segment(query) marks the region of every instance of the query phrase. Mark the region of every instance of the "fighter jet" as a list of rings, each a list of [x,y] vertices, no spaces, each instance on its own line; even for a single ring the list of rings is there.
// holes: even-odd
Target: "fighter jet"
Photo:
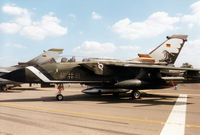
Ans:
[[[176,60],[184,44],[187,40],[187,35],[173,35],[166,38],[168,39],[148,54],[138,54],[139,57],[131,60],[125,61],[111,60],[103,59],[99,60],[97,59],[89,61],[85,60],[81,62],[70,62],[47,64],[34,66],[30,66],[16,70],[1,77],[19,82],[28,83],[53,83],[58,84],[58,95],[56,96],[57,100],[63,100],[63,95],[60,93],[63,88],[64,90],[63,83],[79,83],[84,84],[89,86],[90,88],[83,90],[84,93],[110,93],[117,94],[121,92],[125,92],[132,91],[132,97],[136,99],[141,97],[139,90],[146,89],[159,89],[168,87],[172,87],[171,81],[182,82],[199,82],[200,78],[199,73],[200,69],[181,68],[177,68],[172,66]],[[183,76],[168,76],[166,70],[173,70],[184,71]]]
[[[44,51],[43,53],[29,61],[24,63],[20,62],[19,61],[18,65],[13,66],[9,67],[0,67],[0,75],[4,75],[5,74],[21,68],[29,66],[40,65],[47,63],[53,63],[57,62],[55,61],[63,51],[63,49],[49,49],[48,51]],[[9,88],[11,88],[19,85],[19,83],[8,80],[1,78],[0,79],[0,90],[5,91]]]

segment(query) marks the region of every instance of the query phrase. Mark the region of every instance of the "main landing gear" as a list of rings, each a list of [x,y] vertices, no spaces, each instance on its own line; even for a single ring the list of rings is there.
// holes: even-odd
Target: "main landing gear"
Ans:
[[[132,99],[140,99],[141,97],[141,93],[137,90],[132,90],[131,95]]]
[[[62,90],[64,90],[64,85],[62,84],[58,84],[58,93],[56,97],[56,98],[58,101],[62,101],[64,98],[62,94],[61,93]]]

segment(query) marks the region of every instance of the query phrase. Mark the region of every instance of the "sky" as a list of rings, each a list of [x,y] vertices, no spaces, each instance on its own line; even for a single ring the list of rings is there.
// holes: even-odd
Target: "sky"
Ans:
[[[166,40],[166,36],[170,36],[174,34],[185,34],[189,36],[188,40],[178,58],[175,65],[180,66],[185,62],[192,64],[195,68],[200,68],[200,45],[200,1],[196,0],[169,0],[165,1],[155,0],[88,0],[35,0],[31,1],[23,0],[0,0],[0,66],[10,66],[15,65],[19,62],[25,62],[33,58],[46,50],[53,48],[60,48],[64,49],[63,55],[68,57],[75,56],[78,58],[91,57],[101,57],[122,59],[123,60],[135,58],[138,53],[148,53],[164,41]]]

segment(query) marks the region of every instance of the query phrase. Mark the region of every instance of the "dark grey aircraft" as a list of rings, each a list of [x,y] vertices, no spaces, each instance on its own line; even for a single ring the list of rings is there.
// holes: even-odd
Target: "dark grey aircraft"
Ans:
[[[4,75],[5,74],[21,68],[29,66],[39,65],[49,63],[53,63],[57,62],[55,61],[63,51],[63,49],[50,49],[47,51],[45,51],[40,55],[27,62],[23,63],[19,62],[18,65],[13,66],[9,67],[0,67],[0,75]],[[0,78],[0,90],[5,91],[9,88],[14,87],[19,85],[19,83],[11,81],[6,79]]]
[[[82,91],[85,93],[110,93],[117,94],[121,92],[126,92],[132,90],[132,97],[138,99],[141,95],[139,90],[144,89],[158,89],[162,88],[171,87],[171,80],[178,82],[199,82],[200,79],[199,74],[200,69],[181,68],[177,68],[172,66],[177,58],[184,44],[187,40],[187,35],[172,35],[165,41],[160,45],[148,54],[138,54],[138,58],[126,61],[112,60],[104,59],[100,59],[84,60],[84,62],[70,62],[47,64],[34,66],[30,66],[16,70],[7,74],[1,77],[8,79],[19,82],[30,83],[53,83],[58,84],[58,88],[59,92],[57,96],[57,100],[63,100],[63,95],[62,97],[61,91],[63,88],[63,83],[79,83],[87,85],[91,87]],[[181,76],[179,75],[171,76],[169,70],[172,71],[185,71]]]

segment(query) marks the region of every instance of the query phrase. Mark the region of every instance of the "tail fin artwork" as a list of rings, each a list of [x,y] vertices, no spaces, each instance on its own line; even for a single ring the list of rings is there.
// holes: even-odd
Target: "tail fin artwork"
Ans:
[[[49,49],[48,51],[44,51],[43,53],[29,61],[24,63],[19,63],[21,62],[17,63],[20,65],[18,66],[24,66],[35,65],[39,65],[47,63],[52,63],[57,61],[55,61],[59,56],[61,53],[62,55],[63,49]]]
[[[167,36],[167,40],[165,41],[160,45],[148,54],[151,58],[155,59],[155,62],[158,63],[164,63],[168,65],[169,64],[174,64],[184,44],[187,40],[188,35],[179,35],[181,34],[177,35]]]
[[[146,63],[153,63],[166,65],[170,65],[174,64],[184,44],[187,40],[187,35],[179,35],[181,34],[177,35],[167,36],[167,40],[165,41],[160,45],[148,54],[138,54],[139,57],[131,60],[129,60],[133,62]]]

